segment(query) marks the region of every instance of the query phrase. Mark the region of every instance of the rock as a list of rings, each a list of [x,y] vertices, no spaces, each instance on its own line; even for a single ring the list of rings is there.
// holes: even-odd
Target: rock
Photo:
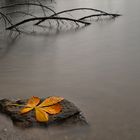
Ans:
[[[41,126],[47,127],[50,126],[59,126],[57,125],[66,126],[72,126],[87,125],[86,119],[84,117],[81,113],[81,111],[72,103],[65,99],[62,101],[60,103],[62,107],[62,111],[60,113],[53,115],[49,115],[49,121],[44,123],[45,122],[41,123],[36,121],[35,116],[34,110],[31,111],[25,114],[20,114],[19,111],[22,107],[20,106],[15,106],[10,104],[19,104],[23,105],[27,103],[27,99],[23,100],[12,101],[7,99],[3,99],[1,100],[0,101],[0,112],[5,114],[11,118],[14,124],[15,125],[20,127],[24,127]],[[42,101],[45,99],[41,99]]]

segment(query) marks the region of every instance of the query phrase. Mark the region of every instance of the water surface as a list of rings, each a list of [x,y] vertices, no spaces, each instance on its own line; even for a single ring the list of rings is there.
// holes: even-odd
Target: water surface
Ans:
[[[140,40],[139,42],[140,31],[139,27],[140,25],[139,8],[140,2],[137,0],[133,1],[129,0],[67,0],[58,0],[54,5],[55,9],[59,11],[65,9],[77,7],[91,7],[100,9],[114,13],[120,13],[124,16],[118,18],[115,20],[95,22],[90,26],[76,32],[70,32],[48,36],[34,36],[22,35],[14,42],[0,35],[0,52],[1,56],[0,63],[0,98],[27,98],[33,95],[36,96],[44,97],[52,95],[59,95],[75,103],[82,111],[86,117],[90,125],[90,132],[88,133],[84,129],[76,130],[74,135],[72,130],[66,132],[57,130],[46,133],[46,131],[37,129],[21,131],[16,128],[12,129],[13,127],[12,123],[3,116],[1,116],[1,120],[6,121],[0,126],[1,130],[6,129],[6,133],[14,135],[16,132],[21,133],[24,139],[44,139],[44,137],[55,140],[54,139],[60,135],[60,139],[73,139],[110,140],[140,140],[140,112],[139,108],[140,104],[140,54]],[[89,137],[87,138],[79,136],[85,132]],[[28,135],[31,131],[34,135]]]

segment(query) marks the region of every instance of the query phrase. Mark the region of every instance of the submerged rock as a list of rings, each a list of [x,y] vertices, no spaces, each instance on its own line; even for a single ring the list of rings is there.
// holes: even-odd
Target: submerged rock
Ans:
[[[35,111],[33,110],[25,114],[20,114],[19,112],[22,107],[20,106],[16,106],[12,104],[15,104],[24,105],[27,103],[27,99],[23,100],[12,101],[7,99],[4,99],[0,100],[0,112],[4,114],[5,114],[10,117],[15,125],[20,127],[24,127],[41,126],[47,127],[50,126],[72,126],[87,125],[86,119],[84,117],[81,113],[81,111],[72,103],[65,99],[62,101],[60,103],[62,107],[62,111],[60,113],[53,115],[49,115],[49,121],[44,123],[45,122],[41,123],[37,121],[36,122],[35,115]],[[45,99],[41,99],[42,101]]]

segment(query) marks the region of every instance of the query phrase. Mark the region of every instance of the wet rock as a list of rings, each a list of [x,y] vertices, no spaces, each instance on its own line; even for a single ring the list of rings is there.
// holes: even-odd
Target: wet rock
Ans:
[[[18,104],[23,105],[27,103],[27,99],[23,100],[12,101],[7,99],[3,99],[1,100],[0,101],[0,112],[5,114],[10,117],[15,125],[20,127],[24,127],[41,126],[47,127],[50,126],[60,126],[58,125],[65,126],[72,126],[87,125],[86,119],[84,117],[81,113],[81,111],[72,103],[65,99],[62,101],[60,103],[62,107],[62,111],[60,113],[53,115],[49,115],[49,121],[44,123],[37,122],[35,118],[35,114],[34,110],[31,111],[25,114],[20,115],[19,110],[23,107],[19,106],[11,105],[13,104]],[[41,99],[42,101],[45,99]]]

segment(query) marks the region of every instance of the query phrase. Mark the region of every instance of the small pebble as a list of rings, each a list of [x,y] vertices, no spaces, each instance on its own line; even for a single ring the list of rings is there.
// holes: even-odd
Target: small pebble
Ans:
[[[68,136],[64,136],[64,139],[67,140],[68,140]]]
[[[3,131],[6,132],[8,131],[7,128],[4,128]]]

